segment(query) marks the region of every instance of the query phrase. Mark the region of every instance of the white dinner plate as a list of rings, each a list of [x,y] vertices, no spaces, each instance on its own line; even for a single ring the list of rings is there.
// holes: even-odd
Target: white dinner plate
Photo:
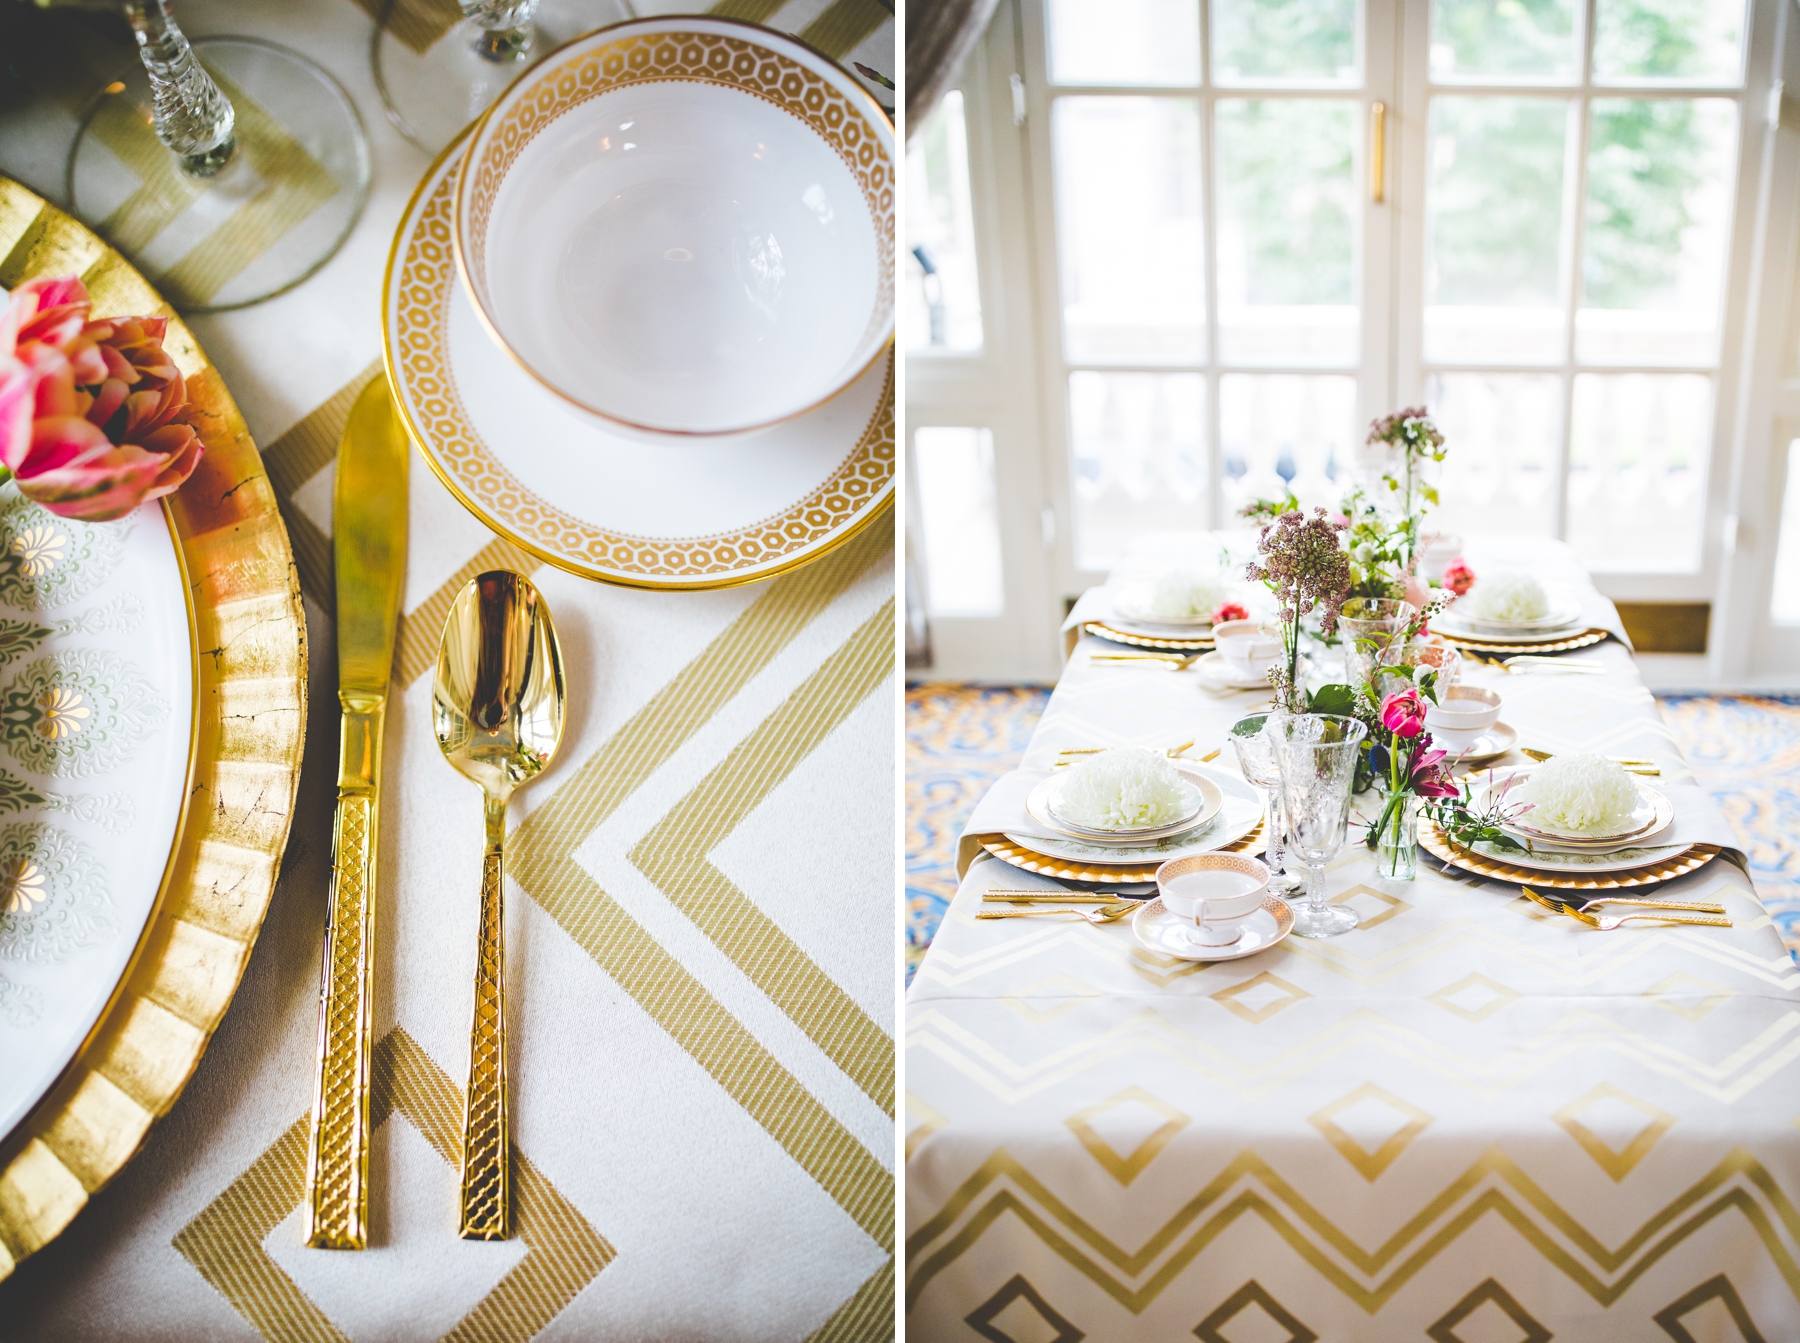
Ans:
[[[1563,621],[1555,625],[1529,631],[1498,629],[1457,618],[1453,612],[1445,612],[1433,619],[1431,625],[1435,631],[1449,636],[1474,642],[1529,645],[1562,641],[1585,632],[1589,627],[1586,622],[1578,618]]]
[[[8,708],[0,729],[0,1136],[11,1130],[52,1086],[94,1027],[126,969],[161,890],[189,791],[198,662],[184,571],[166,511],[150,502],[116,523],[85,523],[58,518],[22,498],[11,483],[0,488],[0,550],[12,563],[0,567],[0,611],[10,631],[0,650],[0,699]]]
[[[895,440],[892,350],[825,405],[762,433],[722,439],[644,441],[609,432],[540,384],[490,339],[456,273],[450,238],[457,172],[465,139],[456,142],[429,168],[398,228],[383,287],[384,356],[397,407],[428,465],[456,498],[495,532],[542,559],[583,577],[630,586],[687,590],[726,587],[770,577],[809,562],[847,540],[878,516],[894,489]]]
[[[1180,920],[1165,908],[1159,896],[1147,902],[1132,915],[1132,930],[1138,941],[1151,951],[1184,960],[1213,962],[1240,959],[1268,949],[1286,937],[1292,931],[1294,916],[1291,907],[1277,895],[1266,894],[1261,908],[1245,919],[1239,941],[1227,947],[1205,947],[1193,942],[1187,932],[1193,928],[1191,921]]]
[[[1634,778],[1639,801],[1629,821],[1606,833],[1587,833],[1559,831],[1528,824],[1533,812],[1526,812],[1518,819],[1504,824],[1502,828],[1515,837],[1554,847],[1600,849],[1647,838],[1667,828],[1674,818],[1673,805],[1666,795]],[[1529,776],[1533,767],[1524,767],[1508,772],[1507,778]],[[1482,792],[1501,786],[1506,779],[1496,778]]]
[[[1177,765],[1185,786],[1191,792],[1180,820],[1163,825],[1132,830],[1106,831],[1074,824],[1058,814],[1055,806],[1068,774],[1066,770],[1055,772],[1038,784],[1027,797],[1026,810],[1032,820],[1052,831],[1087,844],[1109,847],[1125,847],[1145,843],[1188,832],[1212,819],[1223,807],[1223,794],[1218,784],[1195,768]]]
[[[1265,806],[1262,793],[1231,771],[1196,766],[1184,768],[1216,787],[1221,795],[1221,807],[1206,820],[1189,829],[1160,839],[1135,843],[1094,843],[1071,837],[1049,837],[1007,832],[1007,841],[1046,857],[1075,862],[1155,863],[1217,850],[1242,838],[1262,822]]]
[[[1478,856],[1516,867],[1560,874],[1601,873],[1623,871],[1649,866],[1675,857],[1693,846],[1687,844],[1635,846],[1604,852],[1581,853],[1540,848],[1528,853],[1504,850],[1489,842],[1479,841],[1470,846]]]

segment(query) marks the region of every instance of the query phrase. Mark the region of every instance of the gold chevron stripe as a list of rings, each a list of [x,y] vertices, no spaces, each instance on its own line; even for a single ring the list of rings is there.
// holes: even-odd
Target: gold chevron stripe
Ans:
[[[716,17],[734,19],[756,23],[764,23],[780,9],[787,0],[719,0],[707,12]]]
[[[841,59],[892,17],[890,10],[877,0],[835,0],[797,36],[804,41],[835,59]]]
[[[1488,1212],[1498,1215],[1544,1258],[1597,1302],[1609,1307],[1670,1251],[1717,1216],[1736,1209],[1752,1225],[1795,1297],[1800,1299],[1800,1268],[1768,1213],[1742,1186],[1722,1189],[1735,1176],[1759,1190],[1791,1238],[1800,1232],[1800,1214],[1766,1169],[1745,1149],[1737,1148],[1702,1179],[1655,1214],[1617,1250],[1610,1250],[1496,1147],[1488,1151],[1375,1251],[1366,1251],[1304,1199],[1251,1150],[1245,1151],[1134,1253],[1126,1251],[1077,1215],[1003,1149],[995,1153],[906,1243],[909,1263],[961,1218],[987,1186],[1004,1177],[1030,1198],[1003,1187],[988,1198],[950,1239],[921,1263],[908,1282],[908,1304],[1006,1213],[1012,1213],[1048,1247],[1136,1315],[1146,1308],[1209,1243],[1247,1212],[1258,1216],[1321,1275],[1371,1315]],[[1481,1191],[1372,1289],[1362,1286],[1306,1235],[1303,1225],[1361,1274],[1374,1276],[1491,1176],[1519,1193],[1523,1206],[1498,1186]],[[1635,1262],[1611,1284],[1582,1264],[1528,1214],[1533,1210],[1606,1274]],[[1134,1290],[1117,1281],[1108,1268],[1135,1278],[1173,1246],[1175,1250],[1143,1286]],[[1258,1181],[1272,1197],[1245,1188],[1202,1222],[1201,1217],[1244,1179]],[[1099,1256],[1099,1263],[1057,1231],[1051,1219]],[[1192,1233],[1178,1246],[1174,1242],[1192,1225]]]
[[[250,1324],[273,1343],[350,1343],[265,1251],[261,1241],[302,1203],[308,1118],[303,1116],[173,1238],[173,1245]],[[443,1343],[523,1343],[547,1325],[616,1255],[613,1248],[515,1146],[511,1151],[516,1175],[515,1227],[527,1254],[445,1338]],[[371,1068],[371,1124],[378,1129],[397,1108],[453,1169],[459,1165],[462,1100],[459,1090],[403,1029],[396,1027],[376,1045]]]
[[[884,1031],[767,916],[707,857],[865,698],[892,675],[894,599],[890,598],[776,710],[658,822],[631,851],[629,859],[873,1100],[892,1116],[894,1096],[893,1043]]]
[[[388,17],[388,30],[417,55],[422,55],[462,18],[461,7],[453,0],[396,0]],[[380,23],[390,0],[354,0],[372,20]]]
[[[879,1245],[892,1251],[894,1178],[771,1054],[570,857],[619,804],[868,568],[892,549],[891,514],[818,562],[776,580],[519,826],[509,841],[512,874],[526,892],[764,1127]]]
[[[491,540],[414,610],[403,617],[396,646],[394,675],[397,688],[403,691],[421,675],[435,666],[445,621],[455,597],[470,580],[479,574],[494,569],[510,569],[529,575],[541,566],[541,562],[507,541],[496,537]]]
[[[816,1331],[807,1338],[805,1343],[890,1343],[894,1336],[894,1315],[895,1261],[891,1258]]]

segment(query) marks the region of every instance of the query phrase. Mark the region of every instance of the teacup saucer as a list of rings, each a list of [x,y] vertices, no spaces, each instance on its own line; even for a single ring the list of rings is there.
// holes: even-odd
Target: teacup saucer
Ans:
[[[458,500],[495,532],[542,560],[589,579],[645,588],[699,590],[749,583],[801,566],[843,543],[874,520],[893,497],[895,472],[893,348],[843,391],[816,409],[762,433],[701,441],[674,438],[650,444],[609,432],[564,404],[493,343],[458,277],[451,247],[451,222],[464,136],[450,146],[425,174],[397,230],[383,288],[384,358],[396,406],[430,468]]]
[[[1204,680],[1228,687],[1247,690],[1269,688],[1268,671],[1239,665],[1236,660],[1227,658],[1225,654],[1216,650],[1202,656],[1195,665],[1195,670]],[[1303,676],[1309,665],[1303,656],[1299,665]]]
[[[1468,748],[1461,750],[1454,749],[1434,738],[1434,745],[1439,745],[1448,752],[1454,764],[1459,767],[1479,764],[1497,758],[1513,749],[1518,740],[1518,731],[1503,720],[1482,731],[1480,735]]]
[[[1140,944],[1157,953],[1189,961],[1222,961],[1243,958],[1267,949],[1285,938],[1293,927],[1294,917],[1291,907],[1277,895],[1267,894],[1261,908],[1244,920],[1238,941],[1226,947],[1203,947],[1194,942],[1189,934],[1192,924],[1176,917],[1167,910],[1160,897],[1148,901],[1132,915],[1132,929]]]

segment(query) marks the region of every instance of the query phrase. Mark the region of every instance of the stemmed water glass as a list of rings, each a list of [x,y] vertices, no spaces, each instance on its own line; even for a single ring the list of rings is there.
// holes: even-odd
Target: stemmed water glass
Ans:
[[[290,289],[322,267],[348,236],[366,199],[370,174],[369,148],[353,103],[339,84],[318,64],[287,48],[254,38],[216,37],[189,42],[174,18],[169,0],[124,0],[123,8],[138,42],[140,65],[106,86],[87,104],[65,167],[65,192],[72,211],[132,259],[169,301],[188,314],[243,307]]]
[[[1285,897],[1297,892],[1301,885],[1300,880],[1284,871],[1286,828],[1279,767],[1275,759],[1273,742],[1264,730],[1267,723],[1279,715],[1279,711],[1252,714],[1238,720],[1230,729],[1230,740],[1245,779],[1268,794],[1268,837],[1265,860],[1272,873],[1268,888]]]
[[[1265,730],[1273,742],[1288,822],[1288,849],[1306,865],[1306,903],[1296,909],[1294,931],[1306,937],[1323,938],[1347,932],[1359,923],[1355,911],[1325,904],[1325,867],[1338,853],[1344,843],[1356,763],[1367,728],[1349,716],[1316,715],[1288,715],[1268,724]]]

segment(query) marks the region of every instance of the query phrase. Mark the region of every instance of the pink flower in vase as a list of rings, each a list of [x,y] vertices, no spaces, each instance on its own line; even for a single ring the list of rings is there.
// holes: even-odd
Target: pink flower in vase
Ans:
[[[1446,566],[1443,575],[1443,587],[1459,597],[1466,594],[1476,582],[1476,574],[1464,559],[1458,558]]]
[[[1211,615],[1211,621],[1214,626],[1230,621],[1249,619],[1249,612],[1242,604],[1232,601],[1225,601],[1215,608]]]
[[[1408,787],[1418,796],[1434,799],[1459,796],[1460,789],[1452,780],[1450,771],[1445,764],[1447,751],[1429,746],[1431,739],[1425,736],[1411,768]]]
[[[1384,700],[1381,709],[1381,719],[1384,726],[1398,738],[1409,739],[1419,736],[1424,728],[1426,709],[1425,702],[1416,689],[1409,688],[1390,695]]]

